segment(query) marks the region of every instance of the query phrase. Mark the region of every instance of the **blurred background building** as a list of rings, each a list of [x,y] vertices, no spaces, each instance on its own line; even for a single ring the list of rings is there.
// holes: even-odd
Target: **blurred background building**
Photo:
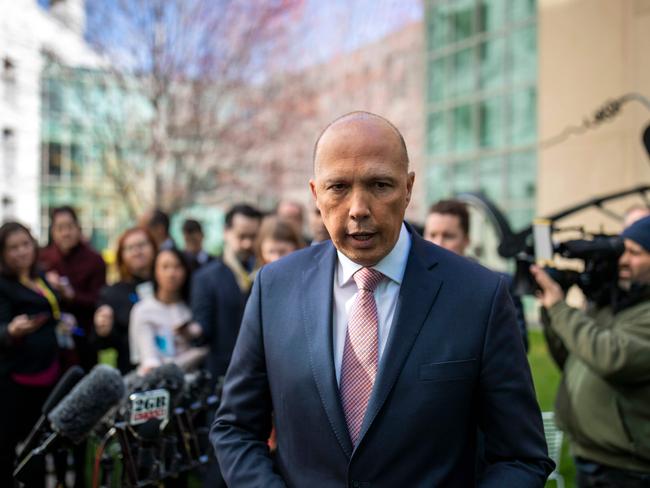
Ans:
[[[147,208],[157,204],[176,216],[174,228],[183,217],[198,216],[208,223],[209,247],[218,245],[222,212],[232,203],[245,200],[270,210],[282,197],[311,203],[307,185],[314,141],[326,123],[349,110],[369,110],[391,119],[405,134],[417,183],[408,218],[421,222],[431,202],[463,192],[483,192],[506,213],[515,231],[527,225],[535,215],[549,214],[586,198],[650,181],[650,166],[639,136],[649,121],[648,100],[650,81],[650,0],[439,0],[331,2],[325,5],[312,0],[236,4],[240,10],[215,13],[209,2],[190,2],[206,10],[184,12],[183,22],[207,38],[197,46],[159,19],[137,35],[154,41],[149,47],[136,35],[122,36],[133,10],[107,11],[112,3],[99,0],[0,0],[0,219],[18,218],[45,238],[49,208],[68,202],[79,210],[85,231],[97,247],[106,248],[117,234]],[[493,255],[497,236],[477,218],[472,233],[480,255]],[[617,112],[596,123],[593,115],[607,101],[626,95]],[[264,33],[247,42],[225,42],[232,26]],[[618,230],[618,221],[590,214],[578,217],[583,224]],[[264,25],[253,13],[264,8],[276,9],[263,12]],[[185,57],[181,59],[173,48],[182,44]]]
[[[42,206],[41,191],[42,174],[41,157],[41,144],[43,121],[42,96],[42,76],[47,57],[54,57],[71,66],[97,67],[101,60],[84,42],[85,13],[83,0],[54,1],[50,10],[44,10],[34,1],[24,1],[0,0],[0,95],[0,220],[15,218],[27,223],[38,235],[41,229]]]

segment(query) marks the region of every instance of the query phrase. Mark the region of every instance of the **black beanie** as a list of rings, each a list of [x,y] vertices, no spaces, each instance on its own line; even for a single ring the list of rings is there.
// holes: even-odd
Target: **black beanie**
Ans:
[[[650,216],[646,216],[636,221],[624,230],[621,235],[623,238],[632,240],[643,247],[648,252],[650,252]]]

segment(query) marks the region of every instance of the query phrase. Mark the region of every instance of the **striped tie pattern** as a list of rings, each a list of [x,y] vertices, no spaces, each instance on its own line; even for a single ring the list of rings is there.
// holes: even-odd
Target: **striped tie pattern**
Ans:
[[[370,268],[362,268],[353,275],[358,288],[357,296],[350,313],[344,347],[341,371],[340,388],[341,399],[349,433],[352,443],[356,445],[377,372],[378,362],[378,314],[374,291],[385,275],[380,272]]]

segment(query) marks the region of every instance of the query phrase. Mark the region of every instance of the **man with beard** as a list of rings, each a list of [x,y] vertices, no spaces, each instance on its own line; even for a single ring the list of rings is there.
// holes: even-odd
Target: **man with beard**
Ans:
[[[566,304],[561,287],[540,268],[534,265],[531,270],[540,287],[539,298],[547,313],[546,330],[549,346],[563,371],[563,378],[556,399],[556,419],[559,427],[568,434],[576,463],[579,488],[614,486],[621,488],[638,488],[650,486],[650,215],[635,222],[623,231],[625,250],[619,260],[619,278],[630,286],[612,305],[593,308],[587,313]]]

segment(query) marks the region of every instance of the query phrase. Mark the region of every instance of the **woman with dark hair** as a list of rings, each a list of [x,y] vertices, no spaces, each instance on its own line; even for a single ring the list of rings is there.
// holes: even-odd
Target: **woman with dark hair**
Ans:
[[[39,255],[39,262],[46,274],[47,281],[58,294],[60,298],[62,311],[73,315],[79,327],[74,336],[74,350],[63,356],[65,366],[78,363],[88,372],[97,362],[97,352],[91,341],[93,317],[101,288],[106,285],[106,267],[102,257],[84,238],[77,214],[70,205],[54,208],[51,213],[50,242],[48,246],[42,249]]]
[[[201,336],[201,327],[192,318],[191,312],[188,306],[190,277],[189,265],[180,251],[173,248],[161,250],[157,255],[154,262],[154,295],[137,303],[131,311],[129,332],[131,356],[131,361],[138,366],[138,374],[144,374],[166,362],[174,362],[184,367],[191,367],[205,351],[192,350],[191,342]]]
[[[56,329],[61,316],[58,300],[43,275],[37,272],[37,243],[25,226],[16,222],[8,222],[0,227],[0,399],[0,486],[13,486],[13,473],[16,445],[25,438],[39,417],[41,407],[60,375]],[[44,464],[34,469],[35,486],[44,485]]]
[[[153,271],[153,263],[156,252],[156,245],[153,237],[145,228],[134,227],[125,231],[118,240],[116,256],[116,262],[120,278],[116,283],[105,287],[101,290],[97,310],[94,316],[94,322],[96,338],[96,344],[99,349],[113,348],[117,354],[117,366],[124,375],[134,368],[130,361],[129,342],[129,323],[130,313],[135,303],[153,294],[153,286],[151,282]]]

